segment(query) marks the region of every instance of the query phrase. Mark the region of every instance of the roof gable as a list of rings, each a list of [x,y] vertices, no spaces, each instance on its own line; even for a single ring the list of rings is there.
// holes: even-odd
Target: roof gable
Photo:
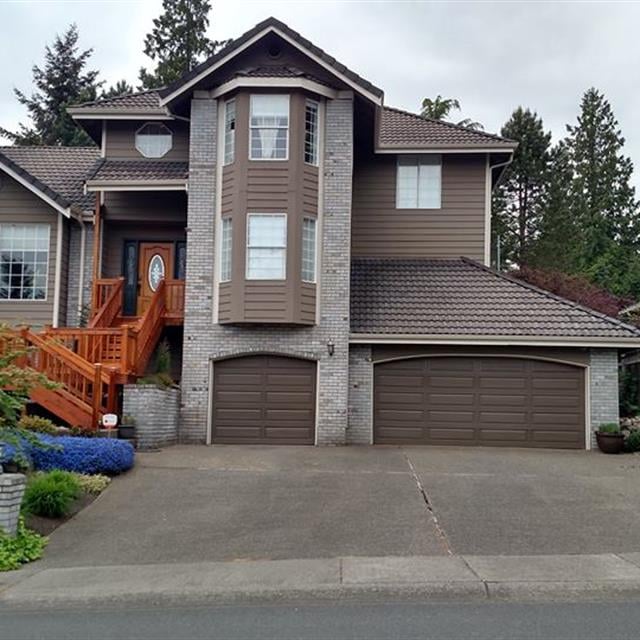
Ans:
[[[272,17],[260,23],[230,43],[220,51],[173,83],[160,91],[160,101],[163,106],[178,99],[186,92],[193,89],[208,76],[269,34],[275,34],[297,49],[321,67],[341,80],[351,88],[375,103],[381,104],[383,96],[383,91],[351,70],[282,22]]]

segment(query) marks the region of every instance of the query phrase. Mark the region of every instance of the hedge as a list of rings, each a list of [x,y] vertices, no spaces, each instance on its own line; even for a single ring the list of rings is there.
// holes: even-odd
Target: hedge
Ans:
[[[106,438],[91,438],[67,436],[54,436],[39,434],[38,439],[44,444],[49,446],[43,448],[29,444],[25,444],[25,453],[33,468],[37,470],[47,471],[57,469],[89,475],[96,474],[116,475],[130,469],[134,463],[134,448],[128,441]],[[11,459],[11,455],[5,455],[6,461]]]

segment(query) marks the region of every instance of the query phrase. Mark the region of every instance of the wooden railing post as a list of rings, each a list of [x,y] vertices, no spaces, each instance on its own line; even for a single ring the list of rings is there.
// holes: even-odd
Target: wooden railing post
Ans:
[[[102,365],[97,362],[94,366],[94,377],[92,399],[92,422],[95,428],[99,427],[98,426],[99,417],[102,405]]]

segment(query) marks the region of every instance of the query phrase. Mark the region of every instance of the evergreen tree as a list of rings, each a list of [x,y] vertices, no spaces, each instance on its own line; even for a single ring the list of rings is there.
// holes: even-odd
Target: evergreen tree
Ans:
[[[100,99],[112,98],[132,93],[135,91],[134,87],[127,82],[126,80],[122,79],[115,84],[111,86],[100,95]]]
[[[493,199],[493,225],[501,239],[503,261],[514,263],[521,266],[526,263],[540,230],[540,226],[547,190],[547,182],[549,175],[551,133],[545,132],[542,120],[535,112],[518,107],[503,127],[501,133],[504,137],[515,140],[519,143],[502,182],[495,192]]]
[[[213,41],[206,36],[211,8],[210,0],[163,0],[163,13],[153,21],[153,29],[145,38],[144,53],[156,63],[155,71],[150,72],[143,68],[140,71],[140,79],[143,89],[151,89],[169,84],[190,70],[205,58],[215,53],[225,42]]]
[[[43,67],[34,65],[32,72],[36,91],[30,96],[15,88],[14,92],[19,102],[26,107],[31,121],[30,125],[20,124],[17,133],[0,128],[0,133],[17,145],[68,145],[72,146],[93,144],[90,138],[77,126],[66,112],[66,108],[72,104],[95,99],[99,84],[97,80],[98,72],[85,70],[93,49],[79,51],[78,42],[79,36],[77,26],[73,23],[62,36],[56,36],[53,45],[45,47],[45,62]]]
[[[578,222],[582,231],[580,256],[583,269],[590,268],[610,250],[613,243],[629,248],[637,248],[640,231],[638,220],[638,204],[635,198],[635,190],[631,183],[633,168],[631,160],[622,153],[624,139],[609,103],[599,91],[592,87],[584,94],[577,125],[567,127],[568,133],[567,144],[573,175],[570,197],[571,214]]]

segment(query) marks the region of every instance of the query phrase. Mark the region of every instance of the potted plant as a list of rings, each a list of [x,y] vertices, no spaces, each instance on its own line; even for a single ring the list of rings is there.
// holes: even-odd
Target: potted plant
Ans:
[[[131,440],[135,440],[136,435],[135,418],[128,414],[124,414],[122,418],[122,422],[118,428],[118,437],[121,439]]]
[[[618,423],[607,423],[600,425],[596,433],[596,440],[599,448],[603,453],[612,454],[618,454],[622,452],[624,447],[624,436]]]

